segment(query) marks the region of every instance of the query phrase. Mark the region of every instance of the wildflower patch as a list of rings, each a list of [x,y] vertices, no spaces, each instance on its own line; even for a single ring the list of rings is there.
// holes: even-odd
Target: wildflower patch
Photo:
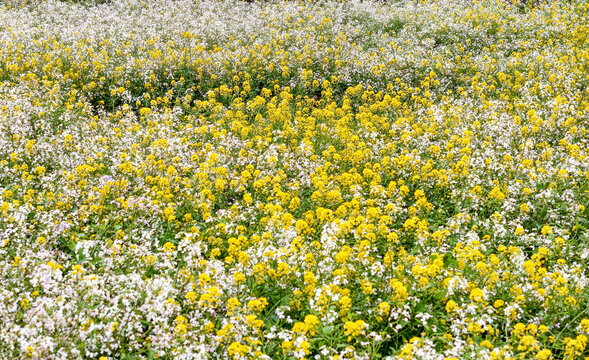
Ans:
[[[582,1],[535,2],[524,5],[496,0],[409,2],[319,2],[155,1],[50,1],[0,4],[0,198],[0,359],[166,358],[193,359],[582,359],[587,356],[589,329],[589,74],[589,5]]]

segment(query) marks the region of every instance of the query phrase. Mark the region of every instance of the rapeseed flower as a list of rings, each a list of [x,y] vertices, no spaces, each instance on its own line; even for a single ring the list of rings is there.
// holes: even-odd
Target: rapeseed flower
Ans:
[[[525,5],[497,0],[409,2],[305,2],[153,1],[123,0],[108,4],[92,1],[29,1],[22,7],[9,0],[0,7],[0,170],[0,316],[0,353],[12,358],[118,358],[122,357],[259,359],[280,358],[380,358],[403,359],[486,358],[575,359],[586,355],[589,321],[583,312],[589,305],[587,270],[588,149],[587,4],[582,1],[535,2]]]

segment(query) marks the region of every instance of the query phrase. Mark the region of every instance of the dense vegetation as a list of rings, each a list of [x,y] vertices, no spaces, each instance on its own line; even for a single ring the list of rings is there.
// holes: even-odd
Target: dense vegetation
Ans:
[[[352,2],[234,2],[174,0],[123,0],[106,3],[38,1],[19,6],[7,2],[0,6],[0,358],[71,359],[193,358],[314,359],[580,359],[587,356],[589,325],[589,3],[582,1],[520,4],[501,1]]]

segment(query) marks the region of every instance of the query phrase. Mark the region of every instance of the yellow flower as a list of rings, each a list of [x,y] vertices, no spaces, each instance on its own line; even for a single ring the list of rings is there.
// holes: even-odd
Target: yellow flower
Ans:
[[[175,334],[178,336],[182,337],[186,335],[188,328],[188,322],[186,318],[181,315],[176,318],[176,322],[177,324],[175,328]]]
[[[447,313],[451,313],[452,312],[456,309],[458,308],[457,303],[453,300],[449,300],[446,305],[446,309]]]
[[[174,208],[170,207],[168,207],[163,210],[162,215],[164,219],[171,222],[175,220],[176,219],[175,215],[175,211]]]
[[[586,318],[581,320],[580,325],[581,330],[586,333],[589,334],[589,318]]]
[[[351,338],[357,336],[363,335],[368,327],[368,323],[367,325],[363,320],[358,320],[354,322],[353,321],[349,321],[344,324],[344,333],[345,335],[349,335],[348,338],[348,342],[351,341]]]
[[[388,316],[390,312],[390,304],[387,302],[385,301],[381,303],[380,302],[378,310],[380,315],[384,316]]]
[[[166,242],[163,246],[163,247],[164,252],[173,252],[175,249],[175,245],[170,242]]]
[[[340,306],[340,316],[342,316],[342,317],[346,315],[350,309],[352,305],[352,299],[348,296],[342,296],[339,300],[338,302]]]
[[[239,300],[236,298],[233,297],[227,300],[227,312],[230,314],[234,312],[241,304]]]
[[[484,300],[484,293],[482,289],[478,288],[473,288],[475,289],[471,290],[469,298],[474,301],[476,302],[480,302]]]
[[[259,329],[264,326],[264,322],[262,320],[258,319],[256,315],[252,314],[246,316],[246,323],[251,326],[255,328],[255,329]]]
[[[317,327],[320,323],[319,319],[316,316],[312,315],[306,315],[304,321],[305,324],[309,333],[309,334],[313,335],[316,333],[316,329]]]
[[[186,292],[185,299],[190,303],[195,303],[197,298],[197,294],[195,292],[191,291],[187,293]]]
[[[251,300],[247,303],[247,307],[251,309],[252,310],[260,312],[268,305],[268,302],[266,298],[263,297]]]
[[[235,359],[244,356],[249,353],[250,349],[250,347],[246,345],[242,344],[238,342],[232,342],[227,349],[228,354],[234,358]]]
[[[238,272],[234,273],[233,278],[236,284],[240,284],[245,282],[246,280],[246,279],[245,275],[241,272],[237,271]]]
[[[499,201],[503,201],[506,197],[506,196],[501,190],[499,187],[495,186],[488,195],[489,199],[494,199]]]
[[[480,345],[484,347],[487,347],[488,349],[492,349],[493,347],[492,343],[488,340],[485,340],[481,342]]]
[[[374,292],[374,290],[372,284],[369,280],[365,279],[361,281],[361,287],[364,294],[373,294]]]
[[[390,284],[392,288],[393,293],[391,297],[392,301],[405,301],[408,297],[409,295],[407,289],[404,284],[400,281],[396,279],[390,279]]]
[[[550,359],[551,355],[552,355],[551,351],[547,349],[542,349],[544,350],[540,350],[535,356],[537,360],[546,360]]]

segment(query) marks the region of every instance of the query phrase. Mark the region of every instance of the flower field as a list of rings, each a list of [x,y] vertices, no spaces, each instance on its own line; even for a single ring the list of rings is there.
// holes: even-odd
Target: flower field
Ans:
[[[589,359],[589,2],[573,0],[531,4],[493,0],[402,2],[253,2],[181,0],[116,0],[108,3],[39,1],[21,5],[9,0],[0,4],[0,359]]]

